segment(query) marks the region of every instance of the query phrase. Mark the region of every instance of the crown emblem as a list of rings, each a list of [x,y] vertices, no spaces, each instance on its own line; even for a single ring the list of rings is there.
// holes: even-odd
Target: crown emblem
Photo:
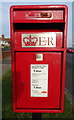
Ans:
[[[28,37],[24,37],[23,40],[24,44],[25,42],[25,46],[35,46],[38,40],[36,37],[32,37],[31,35]]]

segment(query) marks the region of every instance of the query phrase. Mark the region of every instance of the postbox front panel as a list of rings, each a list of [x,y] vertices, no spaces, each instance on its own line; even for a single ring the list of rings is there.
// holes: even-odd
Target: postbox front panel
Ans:
[[[15,69],[16,77],[15,75],[16,91],[16,108],[22,108],[26,109],[28,108],[30,109],[37,108],[44,109],[42,108],[53,109],[60,109],[60,105],[61,103],[60,99],[61,81],[61,65],[62,53],[60,52],[56,53],[58,52],[16,52],[15,55]]]

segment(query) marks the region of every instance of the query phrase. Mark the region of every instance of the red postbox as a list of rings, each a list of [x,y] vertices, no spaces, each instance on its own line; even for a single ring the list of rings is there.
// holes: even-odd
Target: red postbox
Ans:
[[[64,108],[64,94],[65,80],[66,60],[66,49],[67,29],[67,6],[63,5],[18,5],[16,6],[12,6],[10,10],[10,16],[11,40],[11,47],[12,67],[12,83],[13,103],[13,111],[16,112],[33,112],[52,113],[58,113],[63,112]]]

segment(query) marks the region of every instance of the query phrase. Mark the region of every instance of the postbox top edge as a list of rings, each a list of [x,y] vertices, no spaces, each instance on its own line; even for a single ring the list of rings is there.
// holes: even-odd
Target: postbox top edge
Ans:
[[[10,8],[11,11],[13,11],[13,9],[50,9],[48,8],[55,9],[68,9],[68,6],[64,4],[61,5],[61,4],[57,5],[12,5]]]

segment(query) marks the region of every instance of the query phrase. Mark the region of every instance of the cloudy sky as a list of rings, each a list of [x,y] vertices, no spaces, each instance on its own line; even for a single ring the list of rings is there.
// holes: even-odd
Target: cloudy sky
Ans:
[[[23,0],[19,0],[18,1],[19,2],[4,2],[5,0],[2,0],[2,2],[0,2],[0,24],[1,22],[0,27],[1,28],[3,29],[0,29],[0,37],[3,33],[5,36],[6,37],[10,37],[10,13],[9,15],[10,10],[10,6],[15,5],[19,5],[17,4],[21,5],[24,4],[22,5],[27,5],[27,4],[31,5],[34,4],[32,5],[37,4],[35,5],[39,4],[37,5],[42,4],[40,5],[44,4],[42,5],[46,4],[44,5],[49,4],[64,4],[68,6],[68,39],[67,46],[70,47],[72,46],[72,4],[74,3],[70,2],[66,2],[67,0],[58,0],[59,1],[57,2],[56,3],[57,0],[53,0],[55,1],[52,0],[52,1],[51,3],[51,0],[47,0],[45,1],[47,2],[44,2],[45,0],[24,0],[24,3],[23,1],[22,3]],[[17,1],[18,0],[14,0],[6,0],[8,1]],[[42,1],[43,1],[43,2],[39,2]],[[58,2],[60,1],[62,2]],[[69,1],[72,1],[70,0]]]

